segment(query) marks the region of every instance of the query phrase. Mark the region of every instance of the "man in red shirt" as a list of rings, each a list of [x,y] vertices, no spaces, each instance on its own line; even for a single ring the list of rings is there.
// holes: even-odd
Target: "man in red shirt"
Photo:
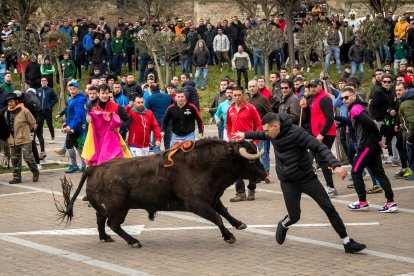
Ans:
[[[271,103],[272,93],[272,91],[267,88],[266,85],[265,78],[262,76],[257,79],[258,93],[259,91],[259,95],[260,94],[269,100],[270,104]]]
[[[330,97],[322,88],[322,82],[318,79],[312,79],[309,83],[309,88],[313,98],[310,107],[307,107],[307,102],[303,98],[300,103],[300,104],[310,116],[311,130],[315,138],[331,149],[336,137],[336,126],[334,122],[334,108]],[[318,154],[315,157],[322,170],[325,179],[327,184],[326,190],[329,196],[332,197],[337,196],[337,190],[335,189],[331,170],[326,162]]]
[[[233,87],[233,98],[234,102],[227,111],[226,131],[228,136],[231,142],[233,134],[240,131],[242,132],[258,130],[262,130],[261,119],[259,114],[254,106],[246,101],[244,95],[244,90],[241,86]],[[245,189],[245,185],[243,179],[238,179],[235,186],[236,188],[236,196],[230,199],[231,202],[235,202],[255,199],[255,195],[256,183],[249,181],[248,190],[248,197],[246,197]]]
[[[159,126],[152,111],[145,109],[144,104],[144,99],[140,96],[136,96],[134,103],[132,100],[125,109],[131,118],[131,124],[129,130],[128,141],[128,145],[130,149],[131,153],[133,157],[141,156],[145,156],[149,155],[149,146],[151,139],[151,132],[154,132],[155,138],[155,143],[156,147],[160,147],[161,143],[161,136]]]

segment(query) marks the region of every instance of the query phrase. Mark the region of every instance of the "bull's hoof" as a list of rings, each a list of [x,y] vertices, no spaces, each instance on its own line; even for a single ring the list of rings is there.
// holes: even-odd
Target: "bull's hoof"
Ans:
[[[149,213],[149,219],[150,221],[154,221],[154,219],[157,214],[157,212],[152,212],[154,213]]]
[[[139,241],[137,242],[136,242],[132,244],[129,245],[133,248],[141,248],[142,246]]]
[[[247,225],[243,223],[238,227],[235,229],[239,230],[243,230],[247,228]]]
[[[114,242],[115,240],[110,236],[106,237],[108,238],[102,239],[100,240],[103,242]]]
[[[230,244],[234,244],[236,242],[236,238],[234,236],[229,238],[228,239],[224,238],[224,241]]]

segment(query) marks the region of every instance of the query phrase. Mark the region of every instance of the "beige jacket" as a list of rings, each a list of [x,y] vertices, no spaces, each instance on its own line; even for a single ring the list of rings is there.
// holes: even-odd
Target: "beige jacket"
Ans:
[[[31,113],[27,108],[23,107],[17,114],[14,119],[14,135],[10,135],[8,139],[8,143],[10,146],[14,146],[18,145],[27,144],[31,142],[31,136],[30,132],[34,127],[36,123],[35,119]],[[4,116],[5,116],[8,126],[9,122],[7,118],[8,111],[6,111]]]

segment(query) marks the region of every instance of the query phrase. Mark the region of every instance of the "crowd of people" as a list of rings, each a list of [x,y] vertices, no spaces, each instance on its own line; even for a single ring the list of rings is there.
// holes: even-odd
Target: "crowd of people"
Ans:
[[[372,77],[372,88],[369,94],[361,88],[365,61],[373,68],[372,50],[364,47],[364,38],[358,36],[358,29],[362,21],[357,19],[355,11],[349,12],[349,17],[332,14],[329,18],[323,8],[315,5],[311,8],[303,4],[297,13],[294,30],[295,41],[299,41],[304,26],[312,21],[320,21],[329,23],[325,41],[325,70],[316,78],[305,81],[310,65],[319,62],[310,52],[305,56],[297,49],[296,65],[290,73],[286,68],[287,44],[267,57],[261,56],[260,49],[248,49],[245,44],[247,29],[265,27],[278,28],[286,35],[286,21],[282,13],[270,18],[258,19],[249,16],[243,23],[234,15],[230,21],[218,21],[215,27],[209,20],[200,19],[197,28],[191,20],[185,21],[178,17],[173,20],[153,20],[150,24],[138,19],[133,23],[125,23],[121,16],[112,30],[102,17],[97,24],[86,17],[75,23],[68,19],[59,20],[56,26],[47,21],[38,34],[30,23],[25,31],[38,36],[41,43],[49,32],[64,32],[72,38],[71,46],[61,59],[63,85],[68,92],[66,108],[53,118],[53,114],[58,98],[54,89],[55,61],[47,56],[40,60],[40,55],[22,66],[21,59],[4,52],[0,57],[0,148],[6,157],[10,157],[13,168],[13,178],[9,184],[21,183],[22,156],[32,172],[34,182],[39,181],[40,160],[47,158],[43,128],[45,119],[50,133],[50,144],[55,143],[54,120],[64,116],[65,120],[62,130],[66,135],[65,143],[56,153],[70,155],[70,164],[65,173],[83,172],[87,166],[98,165],[115,157],[144,156],[159,152],[162,140],[165,150],[176,144],[203,138],[204,124],[200,112],[210,113],[209,124],[216,122],[219,140],[235,141],[249,137],[259,139],[258,149],[265,151],[261,160],[267,172],[266,183],[270,183],[270,149],[272,143],[276,153],[278,178],[284,183],[283,192],[289,193],[291,182],[302,182],[301,173],[315,174],[309,163],[315,159],[324,176],[327,197],[314,198],[322,205],[345,244],[352,242],[348,251],[356,252],[365,248],[348,237],[337,213],[333,211],[329,198],[338,195],[332,176],[332,169],[343,178],[347,174],[339,166],[346,164],[352,165],[349,188],[355,189],[359,199],[348,206],[351,211],[369,209],[367,194],[384,192],[386,201],[378,212],[396,212],[398,208],[389,179],[385,173],[382,162],[385,147],[388,156],[384,163],[401,168],[393,177],[414,181],[414,67],[414,20],[403,15],[395,23],[392,13],[378,14],[373,20],[381,20],[390,27],[390,38],[379,50],[385,67],[377,69]],[[166,87],[160,87],[159,78],[149,54],[137,48],[134,40],[140,38],[145,30],[159,31],[181,39],[187,47],[177,57],[176,63],[181,65],[181,75],[176,75],[176,68],[172,65],[173,77]],[[201,108],[198,89],[205,90],[209,66],[216,65],[222,73],[223,64],[237,71],[237,80],[227,76],[215,81],[219,89],[210,107]],[[299,219],[297,202],[285,195],[289,215],[278,225],[279,243],[283,243],[287,228]],[[256,183],[250,181],[246,189],[242,178],[236,182],[236,195],[229,201],[236,202],[255,199]],[[20,73],[24,70],[26,78],[23,94],[12,83],[11,66]],[[18,23],[14,19],[3,26],[2,41],[19,29]],[[317,180],[291,193],[320,194]],[[341,145],[346,157],[340,163],[330,152],[335,140]],[[332,54],[341,77],[336,83],[328,77]],[[278,71],[272,71],[268,81],[263,76],[264,58],[269,58],[270,70],[276,62]],[[85,87],[74,79],[89,71],[90,77]],[[372,187],[366,190],[363,178],[368,173],[373,182]],[[290,137],[291,128],[295,129],[296,141]],[[132,71],[134,65],[139,72],[136,80]],[[250,69],[258,76],[254,78],[247,76]],[[124,63],[130,73],[121,74]],[[296,159],[306,154],[305,162]],[[296,145],[301,151],[297,152],[290,145]],[[244,85],[240,82],[243,74]]]

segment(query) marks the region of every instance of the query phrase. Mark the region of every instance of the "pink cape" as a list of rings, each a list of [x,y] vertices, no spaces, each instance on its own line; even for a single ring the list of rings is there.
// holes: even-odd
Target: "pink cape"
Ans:
[[[93,139],[86,139],[84,150],[90,154],[85,154],[90,157],[85,157],[85,161],[88,166],[92,166],[99,165],[114,158],[123,157],[123,150],[121,145],[120,135],[113,129],[121,127],[122,123],[118,114],[98,111],[94,111],[88,114],[92,117],[91,127],[90,125],[87,136],[92,135]],[[93,143],[89,142],[93,141]]]

